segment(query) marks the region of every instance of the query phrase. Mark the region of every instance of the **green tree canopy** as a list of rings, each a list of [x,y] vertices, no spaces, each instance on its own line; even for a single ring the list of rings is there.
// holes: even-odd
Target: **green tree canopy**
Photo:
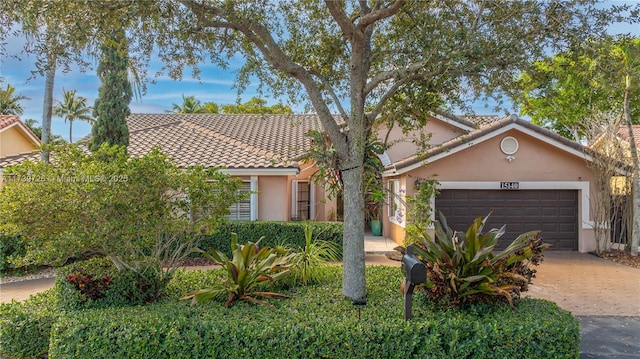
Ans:
[[[185,96],[183,93],[182,98],[183,101],[181,105],[174,103],[172,106],[172,110],[167,112],[177,113],[179,114],[192,113],[206,113],[207,109],[202,105],[200,101],[195,98],[195,96]]]
[[[520,107],[520,113],[531,117],[532,122],[547,128],[573,140],[580,141],[585,134],[585,123],[596,113],[614,111],[620,113],[622,109],[625,87],[625,78],[627,67],[624,52],[628,50],[640,53],[640,38],[603,38],[588,41],[568,51],[561,52],[533,63],[531,68],[521,74],[517,86],[521,92],[514,100]],[[636,84],[631,90],[630,114],[635,124],[640,120],[640,91]],[[634,84],[640,83],[640,69],[636,69],[631,75]]]
[[[173,260],[195,246],[201,234],[210,233],[224,220],[230,206],[240,198],[236,193],[241,186],[241,182],[217,171],[198,167],[184,169],[180,168],[156,148],[142,157],[129,157],[123,147],[105,145],[90,153],[74,145],[62,146],[51,152],[56,160],[49,163],[27,161],[6,169],[4,186],[0,190],[0,235],[20,235],[27,248],[26,263],[61,265],[68,259],[92,252],[108,256],[119,269],[134,267],[153,253],[156,266],[163,260]]]
[[[7,84],[6,88],[0,88],[0,114],[5,115],[15,115],[19,116],[23,114],[24,110],[20,102],[29,98],[23,95],[15,94],[15,88],[9,84]]]
[[[41,139],[42,135],[42,127],[38,126],[38,122],[34,119],[29,118],[31,119],[28,119],[24,120],[25,125],[40,139]],[[59,135],[52,135],[50,141],[50,143],[56,145],[60,145],[66,143],[66,141]]]
[[[282,104],[283,103],[278,103],[271,106],[267,106],[267,101],[263,99],[257,97],[253,97],[246,102],[233,105],[222,105],[222,112],[228,114],[292,114],[293,112],[290,107]]]
[[[207,113],[215,114],[219,113],[219,107],[215,102],[209,101],[210,102],[205,102],[203,106],[206,114]]]
[[[241,91],[256,78],[277,98],[288,96],[291,103],[304,102],[312,106],[337,154],[336,168],[344,184],[345,221],[343,275],[343,294],[356,300],[366,295],[364,272],[364,216],[363,169],[367,140],[379,115],[394,114],[395,118],[414,117],[411,126],[422,124],[432,111],[445,104],[468,107],[468,98],[499,95],[510,90],[518,74],[533,60],[540,59],[550,51],[559,52],[587,39],[601,36],[612,18],[629,9],[630,5],[600,6],[595,0],[541,1],[477,1],[455,0],[413,1],[400,0],[364,1],[225,1],[221,0],[107,1],[78,0],[73,2],[50,3],[44,11],[49,18],[78,24],[77,31],[99,34],[108,29],[126,28],[132,42],[129,47],[143,60],[155,52],[171,77],[181,78],[185,67],[192,67],[197,77],[205,60],[225,68],[240,55],[244,60],[238,71],[236,86]],[[24,3],[37,4],[36,0],[14,1],[0,9],[21,14]],[[68,5],[77,9],[69,13]]]
[[[92,138],[89,146],[92,151],[96,150],[104,143],[125,146],[129,145],[129,132],[126,120],[130,113],[129,105],[133,95],[132,88],[128,78],[129,61],[128,52],[128,43],[123,29],[118,29],[113,32],[113,36],[102,45],[102,52],[98,69],[98,76],[102,82],[98,92],[98,97],[95,102],[93,114],[96,120],[92,128]]]

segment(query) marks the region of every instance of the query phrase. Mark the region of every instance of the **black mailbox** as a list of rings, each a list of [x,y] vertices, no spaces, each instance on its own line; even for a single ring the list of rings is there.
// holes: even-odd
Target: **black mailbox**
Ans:
[[[427,270],[426,265],[417,258],[413,253],[413,246],[409,245],[407,248],[405,253],[402,258],[402,270],[405,277],[403,285],[404,309],[404,316],[405,320],[411,319],[412,305],[412,296],[415,286],[426,282],[427,274]]]
[[[407,252],[402,258],[402,270],[405,277],[410,283],[415,284],[421,284],[426,282],[426,276],[427,270],[425,264],[422,262],[414,255],[407,250]]]

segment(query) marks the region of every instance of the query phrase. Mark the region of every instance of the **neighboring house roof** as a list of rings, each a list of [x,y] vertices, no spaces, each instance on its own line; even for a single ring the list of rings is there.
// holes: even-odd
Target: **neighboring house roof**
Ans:
[[[25,134],[31,140],[37,145],[40,145],[40,140],[24,122],[22,122],[18,116],[14,115],[0,115],[0,132],[7,130],[15,126],[19,127]]]
[[[439,119],[439,120],[454,126],[461,129],[465,131],[469,131],[473,130],[476,126],[472,121],[469,121],[464,118],[460,117],[454,115],[439,111],[433,111],[433,117]]]
[[[628,126],[624,125],[622,125],[617,128],[616,132],[616,136],[625,141],[630,144],[629,138],[630,139]],[[633,135],[636,145],[636,146],[640,147],[640,125],[633,125],[632,127]]]
[[[578,143],[565,138],[549,130],[533,124],[528,121],[519,118],[515,115],[511,115],[500,119],[493,116],[477,121],[484,124],[474,130],[427,150],[424,154],[412,156],[408,158],[397,161],[386,167],[385,175],[395,175],[402,174],[428,163],[436,161],[443,158],[494,137],[511,129],[516,128],[533,136],[545,142],[578,156],[591,160],[590,150],[584,146]]]
[[[597,147],[601,141],[605,138],[610,136],[614,136],[630,145],[629,137],[630,139],[628,125],[617,125],[617,127],[609,126],[604,127],[600,133],[592,140],[586,145],[591,148]],[[633,136],[637,147],[640,147],[640,125],[632,125]]]
[[[6,167],[19,164],[26,160],[36,160],[40,159],[40,155],[33,153],[26,154],[20,154],[2,157],[0,157],[0,169]]]

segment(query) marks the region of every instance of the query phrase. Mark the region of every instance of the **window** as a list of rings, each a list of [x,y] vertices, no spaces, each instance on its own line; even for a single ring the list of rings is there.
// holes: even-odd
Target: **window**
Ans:
[[[237,202],[233,204],[230,208],[230,212],[227,216],[227,219],[234,221],[247,221],[252,220],[251,211],[251,198],[254,196],[250,196],[245,199]],[[251,192],[251,182],[247,181],[243,181],[243,185],[239,192],[240,193],[247,193]]]
[[[292,181],[292,207],[291,220],[311,220],[315,218],[314,208],[313,204],[315,199],[313,187],[308,181],[296,181]]]
[[[399,224],[404,226],[406,218],[406,209],[404,203],[404,197],[405,191],[401,188],[399,180],[389,180],[388,184],[388,188],[389,198],[387,202],[388,204],[388,216],[391,222]]]

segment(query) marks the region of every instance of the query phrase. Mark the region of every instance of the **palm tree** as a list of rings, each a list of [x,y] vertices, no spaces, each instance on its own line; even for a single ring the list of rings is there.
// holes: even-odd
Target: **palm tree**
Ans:
[[[195,98],[195,96],[186,96],[182,95],[183,101],[182,106],[174,103],[171,111],[166,111],[172,113],[206,113],[207,109],[203,106],[200,101]]]
[[[23,100],[28,100],[29,98],[25,96],[21,95],[14,95],[15,90],[16,89],[9,84],[8,83],[6,89],[0,88],[0,115],[15,115],[19,116],[23,114],[24,110],[19,102]]]
[[[77,119],[86,121],[93,125],[93,118],[89,115],[93,108],[86,106],[87,98],[80,96],[76,97],[76,90],[70,91],[66,91],[63,89],[64,100],[60,102],[53,110],[55,116],[63,117],[66,123],[67,119],[70,123],[69,142],[72,143],[72,122]]]

